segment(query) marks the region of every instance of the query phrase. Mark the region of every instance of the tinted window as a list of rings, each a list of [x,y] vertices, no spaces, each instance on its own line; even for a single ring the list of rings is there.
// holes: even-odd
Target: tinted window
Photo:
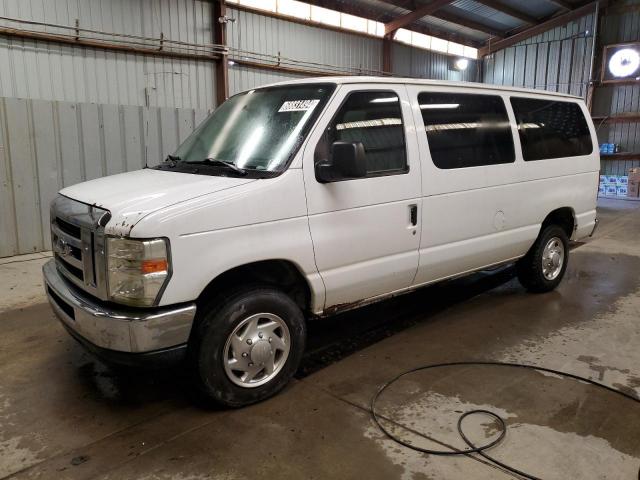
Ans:
[[[315,162],[322,162],[329,158],[331,145],[334,141],[361,142],[365,149],[368,176],[380,175],[406,172],[407,168],[404,131],[399,97],[394,92],[388,91],[352,92],[338,111],[318,145],[315,154]]]
[[[511,98],[511,103],[514,111],[525,161],[577,156],[591,154],[593,146],[588,126],[582,111],[577,103],[521,98]]]
[[[508,163],[513,162],[515,158],[512,134],[504,102],[501,97],[486,95],[426,92],[419,94],[418,98],[433,162],[438,168],[445,169],[459,168]]]

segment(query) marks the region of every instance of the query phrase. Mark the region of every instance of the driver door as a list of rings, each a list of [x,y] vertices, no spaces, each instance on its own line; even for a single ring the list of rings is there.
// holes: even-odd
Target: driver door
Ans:
[[[326,288],[325,308],[352,303],[404,289],[412,284],[418,265],[418,249],[420,241],[421,173],[416,136],[406,89],[403,85],[360,84],[341,86],[310,136],[304,152],[303,164],[309,221],[317,268]],[[362,178],[338,180],[322,184],[315,176],[315,163],[331,161],[331,144],[336,141],[363,143],[368,173]]]

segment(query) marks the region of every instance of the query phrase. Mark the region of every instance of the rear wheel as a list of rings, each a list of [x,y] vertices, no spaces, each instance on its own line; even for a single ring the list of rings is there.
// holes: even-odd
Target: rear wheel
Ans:
[[[225,406],[238,407],[261,401],[275,394],[287,384],[299,365],[304,349],[306,333],[305,321],[302,312],[296,303],[284,293],[274,288],[265,286],[257,286],[235,290],[220,303],[216,302],[209,307],[204,307],[204,313],[197,323],[190,342],[190,356],[194,379],[197,387],[207,398]]]
[[[557,225],[549,225],[544,228],[527,254],[516,263],[519,282],[528,290],[535,293],[543,293],[555,289],[562,279],[566,270],[569,254],[567,235],[563,228]]]

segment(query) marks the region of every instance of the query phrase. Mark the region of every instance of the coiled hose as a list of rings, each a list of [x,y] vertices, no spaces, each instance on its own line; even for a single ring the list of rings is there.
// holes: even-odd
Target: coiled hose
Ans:
[[[423,448],[412,444],[400,438],[384,427],[376,410],[376,404],[381,394],[395,382],[408,375],[421,371],[440,368],[466,366],[490,366],[518,368],[550,373],[584,382],[606,390],[640,404],[640,399],[635,396],[588,378],[558,370],[532,365],[516,363],[492,361],[463,361],[434,364],[418,367],[401,373],[382,385],[372,398],[370,407],[373,420],[380,430],[390,439],[409,449],[426,454],[446,456],[467,455],[475,453],[505,470],[530,480],[542,480],[542,479],[504,463],[488,455],[486,451],[501,442],[505,437],[507,428],[504,419],[495,413],[487,410],[479,409],[470,410],[460,415],[457,422],[457,429],[460,437],[470,448],[463,450],[435,450]],[[466,417],[476,414],[483,414],[494,418],[500,426],[500,432],[497,438],[486,444],[481,446],[474,445],[465,434],[463,428],[463,422]],[[414,434],[428,438],[416,431],[409,429]],[[640,470],[637,477],[640,480]]]

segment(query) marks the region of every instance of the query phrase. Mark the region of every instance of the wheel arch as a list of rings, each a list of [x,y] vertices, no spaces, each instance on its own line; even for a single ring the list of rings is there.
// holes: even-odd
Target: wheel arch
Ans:
[[[563,228],[569,239],[572,237],[576,227],[576,218],[574,209],[566,206],[555,209],[546,216],[541,225],[540,232],[544,231],[544,228],[550,225],[557,225]]]
[[[314,293],[308,280],[298,265],[287,259],[270,259],[251,262],[233,267],[221,273],[211,280],[202,291],[196,301],[198,306],[202,305],[221,293],[238,286],[258,283],[272,286],[280,289],[292,298],[305,314],[311,313],[314,297]]]

